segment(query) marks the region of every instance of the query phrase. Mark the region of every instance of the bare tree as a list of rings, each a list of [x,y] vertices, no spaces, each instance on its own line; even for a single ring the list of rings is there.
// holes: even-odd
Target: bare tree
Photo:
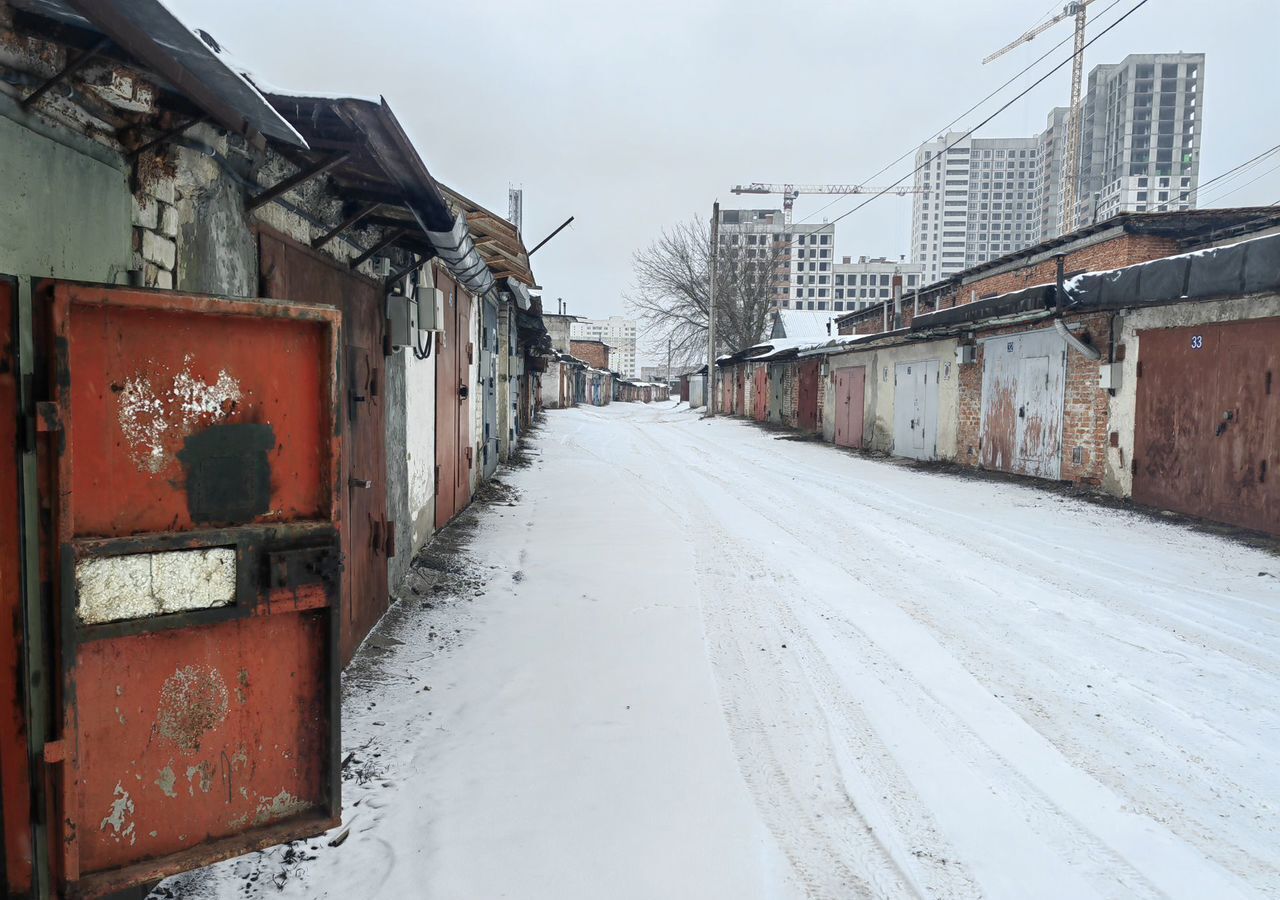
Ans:
[[[655,349],[671,343],[673,360],[684,365],[705,359],[710,270],[710,230],[708,222],[694,219],[663,230],[661,237],[648,247],[633,254],[634,289],[625,299],[640,321],[642,333]],[[721,234],[717,265],[716,313],[718,353],[731,352],[751,346],[766,337],[778,285],[785,281],[786,248],[779,236],[761,231],[758,244],[750,244],[746,234]]]

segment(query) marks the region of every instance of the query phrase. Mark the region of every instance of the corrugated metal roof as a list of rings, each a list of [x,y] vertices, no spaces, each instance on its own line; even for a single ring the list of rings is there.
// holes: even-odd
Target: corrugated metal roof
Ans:
[[[242,73],[234,67],[212,38],[192,30],[157,0],[11,0],[15,8],[66,25],[102,34],[161,78],[169,88],[186,97],[229,130],[252,137],[254,133],[298,147],[307,147],[303,139]]]

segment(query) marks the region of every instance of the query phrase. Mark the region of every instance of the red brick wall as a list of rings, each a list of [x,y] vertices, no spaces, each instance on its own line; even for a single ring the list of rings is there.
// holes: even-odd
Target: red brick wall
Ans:
[[[1100,485],[1105,472],[1109,397],[1106,391],[1098,387],[1099,365],[1111,361],[1109,353],[1111,313],[1094,313],[1065,319],[1067,325],[1081,324],[1082,328],[1072,333],[1101,351],[1103,357],[1095,362],[1068,346],[1063,419],[1061,480]],[[980,462],[981,404],[983,358],[983,344],[978,343],[975,364],[958,366],[959,416],[957,439],[957,462],[976,468]],[[1043,328],[1046,322],[1038,322],[981,331],[980,337],[984,338]],[[1082,452],[1080,464],[1072,461],[1076,447]]]
[[[1114,269],[1162,258],[1179,253],[1181,249],[1174,239],[1145,235],[1123,234],[1110,240],[1098,243],[1067,254],[1064,265],[1067,274]],[[938,308],[949,308],[992,296],[1012,292],[1036,285],[1051,283],[1055,280],[1057,263],[1052,258],[1036,264],[979,280],[931,297],[927,308],[931,311],[933,298],[937,298]],[[874,334],[883,331],[883,312],[879,307],[868,311],[863,318],[840,324],[839,334]],[[911,297],[903,297],[903,326],[909,325],[913,316]]]
[[[570,340],[570,354],[595,368],[609,370],[608,357],[608,347],[603,342],[588,340]]]
[[[1086,271],[1098,271],[1119,268],[1173,255],[1182,251],[1176,241],[1170,238],[1128,234],[1123,234],[1115,238],[1067,254],[1064,267],[1068,274]],[[943,303],[944,308],[971,302],[973,298],[979,299],[1020,290],[1027,287],[1055,282],[1057,261],[1049,259],[1036,264],[962,285],[958,293]]]

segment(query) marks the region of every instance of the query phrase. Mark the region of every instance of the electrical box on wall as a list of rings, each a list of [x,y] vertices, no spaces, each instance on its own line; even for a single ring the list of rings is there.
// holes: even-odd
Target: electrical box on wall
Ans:
[[[974,363],[976,360],[976,345],[960,345],[956,347],[956,362],[961,365]]]
[[[418,312],[418,328],[424,331],[444,331],[444,291],[429,285],[418,285],[415,290]]]
[[[386,311],[388,338],[392,347],[396,349],[414,345],[418,330],[418,303],[411,298],[397,291],[386,296]]]
[[[1099,368],[1099,387],[1103,389],[1117,390],[1121,387],[1122,373],[1122,363],[1112,363],[1110,364],[1102,364]]]

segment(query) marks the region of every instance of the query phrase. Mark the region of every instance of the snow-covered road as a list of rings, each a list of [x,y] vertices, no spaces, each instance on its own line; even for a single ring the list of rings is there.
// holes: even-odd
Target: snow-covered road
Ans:
[[[941,475],[782,438],[737,421],[709,421],[665,403],[553,411],[535,445],[535,465],[503,476],[522,497],[483,512],[469,555],[487,568],[483,590],[456,620],[463,637],[441,652],[425,630],[456,627],[435,613],[401,622],[381,671],[399,674],[347,698],[345,744],[366,758],[377,747],[377,776],[346,786],[348,836],[337,848],[313,841],[310,861],[288,863],[287,897],[589,898],[914,897],[1256,897],[1280,895],[1280,560],[1257,549],[1022,485]],[[268,896],[279,850],[178,883],[192,896]]]

